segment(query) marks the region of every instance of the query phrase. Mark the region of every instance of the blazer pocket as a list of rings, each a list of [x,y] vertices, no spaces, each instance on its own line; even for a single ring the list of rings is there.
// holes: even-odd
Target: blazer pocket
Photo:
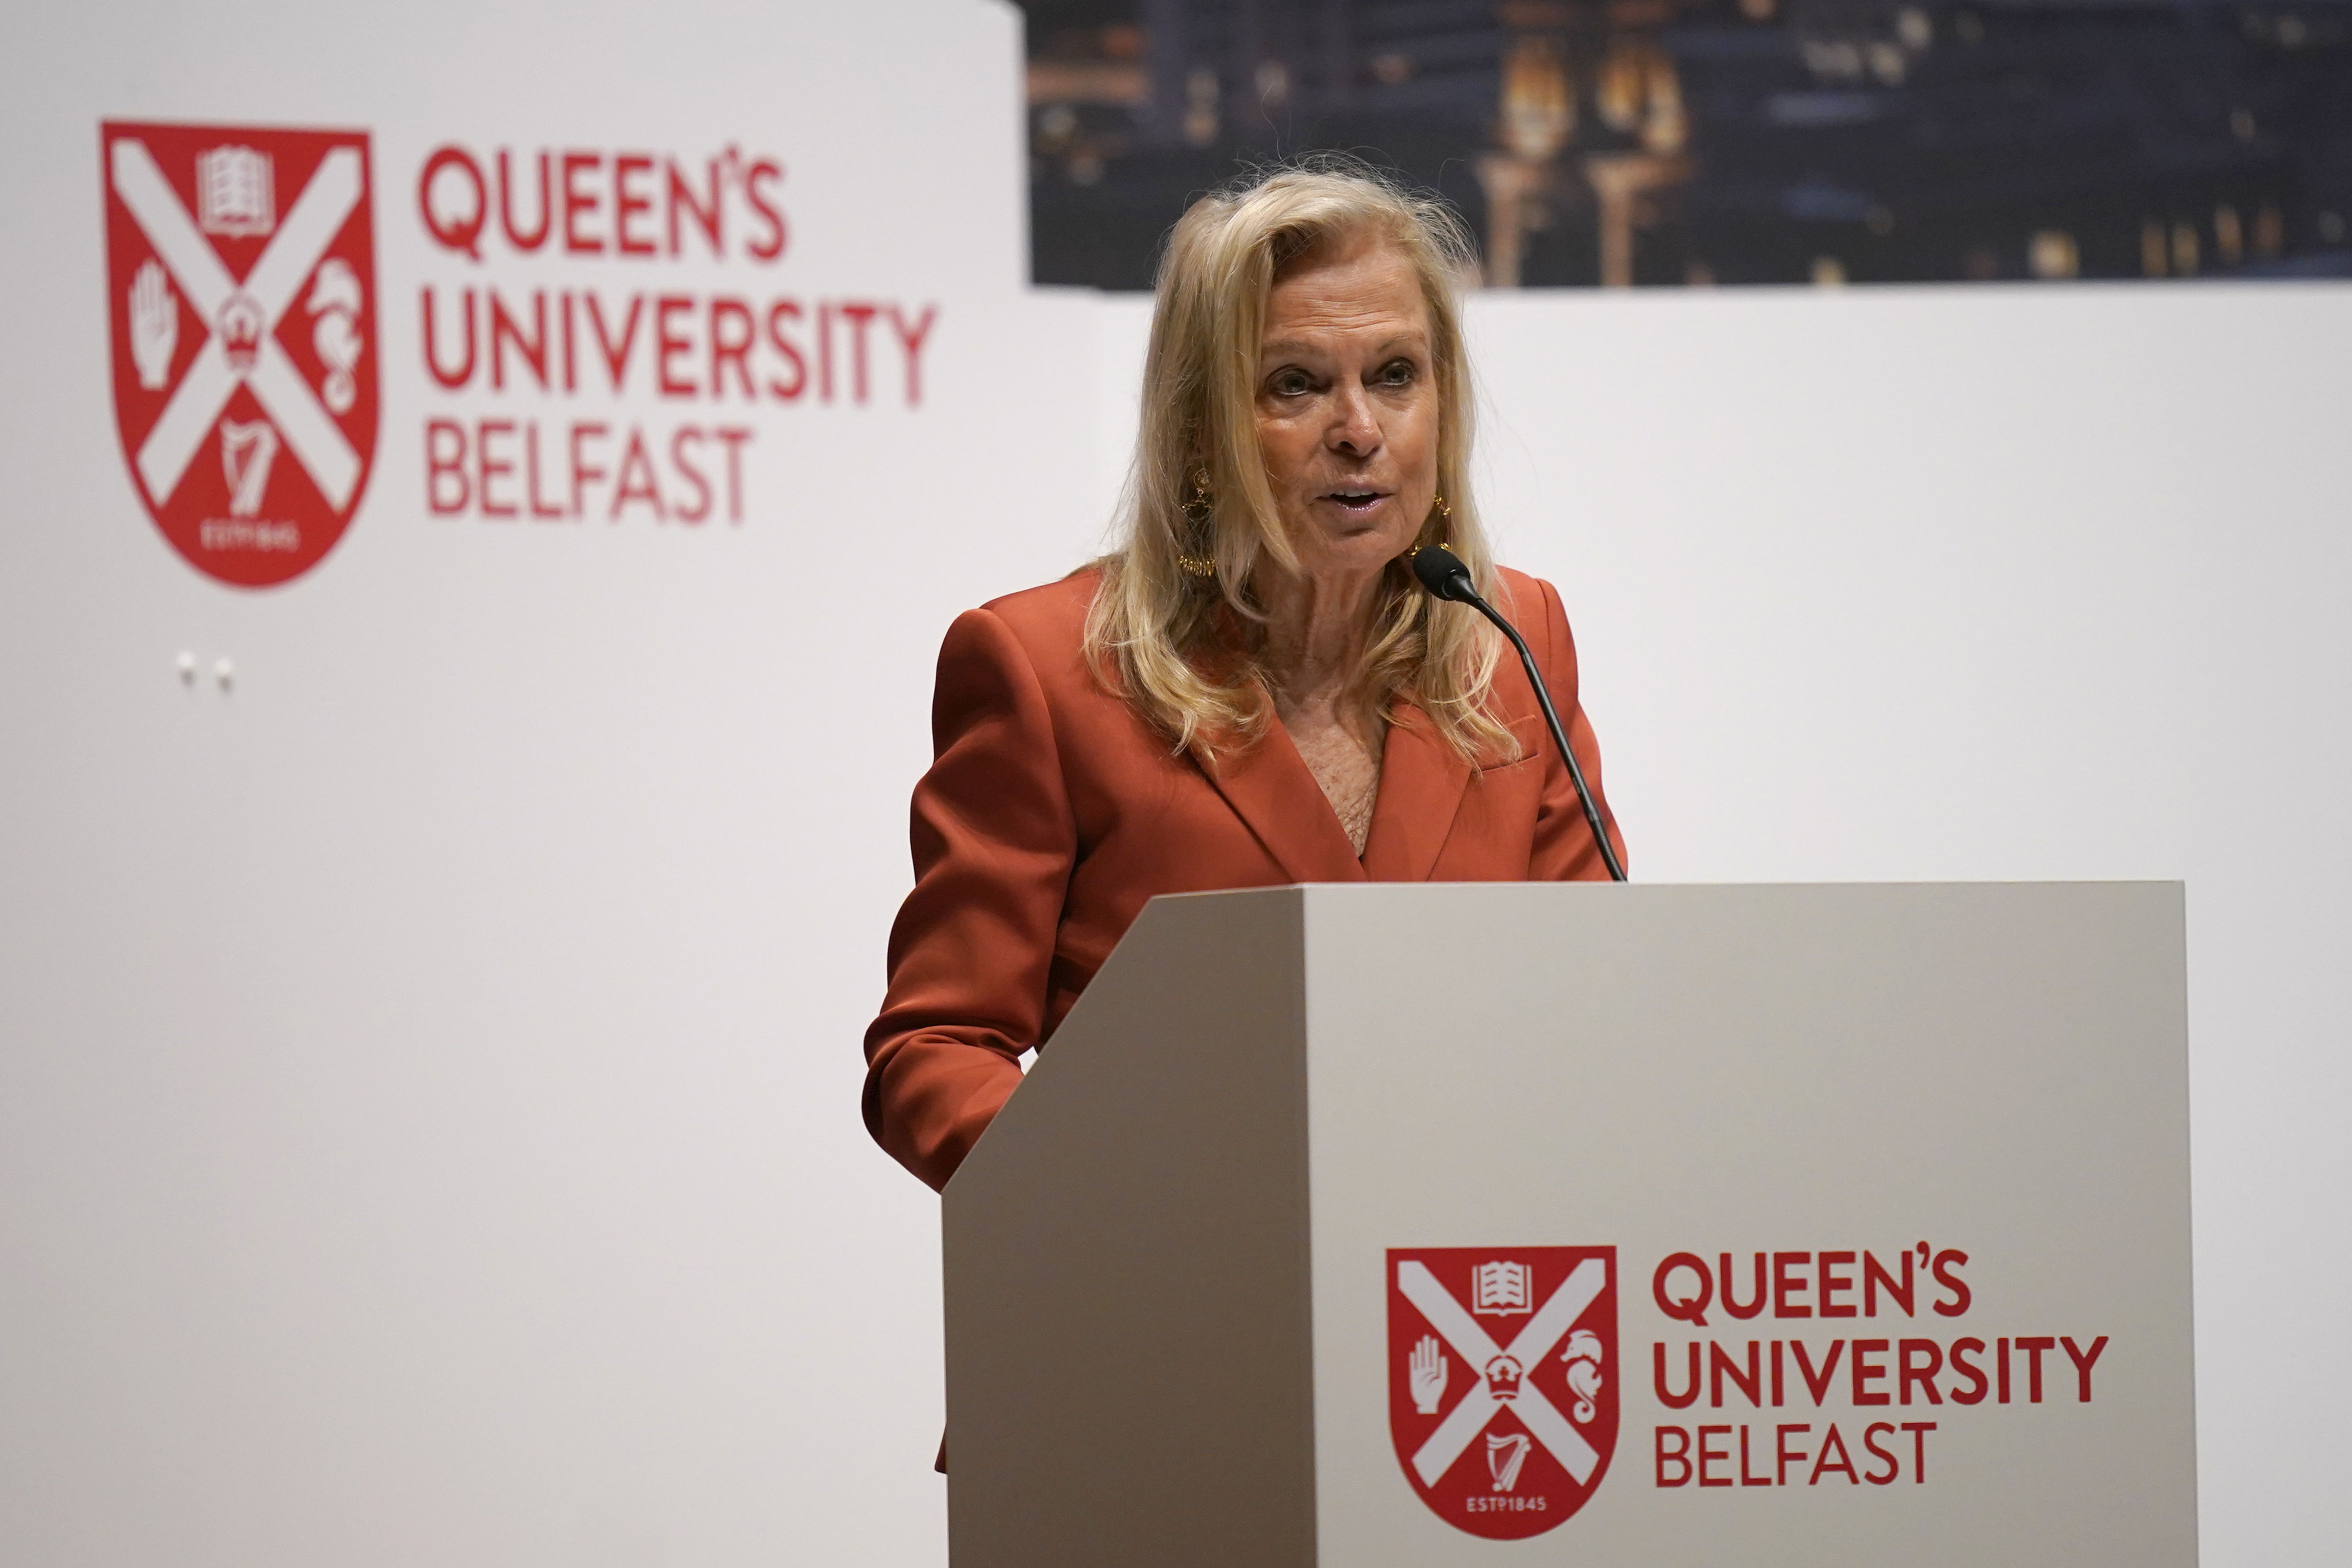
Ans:
[[[1541,763],[1549,742],[1548,732],[1539,714],[1528,714],[1517,718],[1507,726],[1518,743],[1519,753],[1515,759],[1481,763],[1479,771],[1482,774],[1497,775]]]

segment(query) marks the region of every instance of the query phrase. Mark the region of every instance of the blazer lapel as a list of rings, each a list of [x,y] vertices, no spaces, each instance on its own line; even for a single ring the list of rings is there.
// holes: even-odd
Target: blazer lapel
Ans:
[[[1368,875],[1331,806],[1283,726],[1276,721],[1257,744],[1240,753],[1224,752],[1202,771],[1288,877],[1297,883],[1364,881]]]
[[[1393,708],[1384,745],[1381,783],[1361,867],[1366,877],[1380,881],[1427,881],[1450,831],[1473,769],[1439,737],[1428,718],[1417,706],[1401,700]]]

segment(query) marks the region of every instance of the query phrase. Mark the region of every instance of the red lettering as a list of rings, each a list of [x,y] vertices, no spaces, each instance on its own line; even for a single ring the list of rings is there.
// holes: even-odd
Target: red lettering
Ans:
[[[2042,1402],[2042,1355],[2056,1347],[2055,1340],[2048,1336],[2018,1337],[2015,1342],[2017,1348],[2028,1355],[2028,1401],[2036,1404]]]
[[[602,204],[599,193],[581,188],[577,175],[601,168],[602,155],[590,153],[567,152],[562,157],[562,188],[563,203],[563,230],[566,251],[575,254],[602,254],[605,247],[601,235],[583,234],[578,223],[583,215],[597,213]]]
[[[584,489],[590,482],[601,482],[610,476],[601,466],[592,466],[583,459],[583,440],[590,438],[601,440],[609,434],[609,426],[600,422],[576,423],[571,430],[569,443],[572,491],[571,511],[576,516],[584,515]]]
[[[671,452],[674,466],[696,492],[697,500],[691,510],[682,504],[675,509],[679,521],[691,524],[698,524],[709,516],[711,505],[711,495],[707,479],[688,457],[687,445],[690,437],[698,446],[703,438],[701,432],[691,426],[681,426],[673,435]]]
[[[1745,1366],[1731,1361],[1718,1342],[1709,1342],[1710,1405],[1719,1407],[1723,1403],[1723,1382],[1727,1374],[1752,1405],[1760,1406],[1760,1378],[1758,1342],[1748,1342]]]
[[[919,405],[922,394],[919,360],[938,314],[929,307],[910,330],[894,304],[855,301],[819,303],[817,322],[808,322],[806,302],[785,296],[758,301],[740,295],[534,289],[528,293],[425,287],[418,295],[423,357],[434,384],[454,391],[470,387],[478,375],[492,389],[577,392],[596,379],[592,367],[583,377],[581,360],[604,366],[607,390],[621,395],[633,389],[637,343],[645,339],[651,391],[666,398],[794,402],[833,400],[824,334],[836,314],[847,334],[841,400],[871,406],[877,396],[872,327],[877,316],[887,317],[907,356],[908,406]],[[1672,1315],[1700,1324],[1715,1295],[1716,1270],[1692,1258],[1697,1275],[1696,1302],[1676,1302]],[[1737,1319],[1760,1317],[1768,1281],[1744,1263],[1758,1294],[1745,1300],[1726,1289],[1725,1302]],[[1811,1316],[1803,1303],[1806,1280],[1787,1280],[1796,1297],[1782,1302],[1784,1315]],[[442,292],[454,293],[461,321],[447,321]],[[814,345],[800,336],[805,326],[818,333]]]
[[[1853,1251],[1822,1252],[1818,1258],[1818,1298],[1822,1318],[1850,1318],[1856,1315],[1856,1308],[1850,1303],[1839,1304],[1832,1301],[1833,1293],[1853,1291],[1855,1280],[1851,1273],[1840,1274],[1833,1271],[1833,1265],[1842,1264],[1851,1267],[1857,1257]]]
[[[467,289],[461,293],[465,330],[465,353],[462,364],[456,372],[445,371],[438,357],[434,290],[428,286],[422,289],[423,343],[427,369],[439,386],[454,390],[467,385],[476,368],[477,343],[473,289]]]
[[[1880,1265],[1874,1255],[1865,1251],[1864,1258],[1864,1315],[1875,1317],[1877,1311],[1876,1294],[1882,1287],[1907,1316],[1915,1315],[1913,1310],[1915,1286],[1912,1256],[1907,1250],[1902,1254],[1902,1268],[1900,1284]]]
[[[511,458],[493,458],[491,447],[493,437],[510,438],[514,433],[513,422],[507,420],[484,420],[479,425],[477,438],[479,511],[486,518],[509,519],[518,516],[518,508],[512,500],[493,500],[492,479],[509,476],[515,471]]]
[[[550,155],[542,150],[538,158],[539,189],[537,226],[526,235],[516,226],[511,201],[514,182],[511,174],[509,152],[501,148],[497,158],[501,226],[511,247],[525,253],[537,251],[549,237],[552,216]]]
[[[616,488],[608,513],[608,520],[617,521],[625,507],[634,501],[642,501],[650,506],[656,521],[666,521],[667,516],[651,462],[644,444],[641,432],[633,427],[618,472]]]
[[[545,291],[534,289],[531,332],[526,339],[516,318],[509,314],[502,299],[494,289],[489,291],[491,385],[496,390],[505,386],[504,360],[506,344],[511,342],[542,390],[548,386]]]
[[[1878,1436],[1883,1433],[1892,1435],[1896,1429],[1893,1424],[1874,1423],[1865,1427],[1864,1445],[1867,1451],[1873,1458],[1885,1461],[1887,1470],[1882,1475],[1874,1469],[1863,1471],[1863,1479],[1874,1486],[1890,1484],[1899,1477],[1899,1461],[1895,1456],[1878,1447]]]
[[[1732,1428],[1728,1426],[1703,1426],[1696,1428],[1697,1447],[1697,1482],[1700,1487],[1729,1487],[1734,1484],[1729,1477],[1718,1478],[1712,1477],[1709,1468],[1715,1462],[1729,1462],[1729,1449],[1714,1450],[1707,1446],[1709,1435],[1728,1435]]]
[[[1937,1424],[1933,1422],[1902,1424],[1902,1430],[1915,1435],[1915,1484],[1925,1484],[1925,1434],[1937,1429]]]
[[[1679,1394],[1668,1389],[1666,1374],[1666,1346],[1662,1342],[1654,1342],[1654,1387],[1658,1399],[1668,1407],[1680,1409],[1691,1405],[1697,1398],[1701,1390],[1700,1346],[1695,1341],[1688,1345],[1689,1388]]]
[[[541,497],[539,432],[538,421],[532,421],[525,426],[526,487],[530,515],[537,520],[560,520],[570,514],[562,506],[546,503]]]
[[[751,257],[763,261],[775,261],[783,254],[788,235],[783,216],[773,197],[761,188],[764,182],[782,181],[784,167],[772,157],[752,161],[745,175],[744,187],[747,202],[769,228],[766,237],[751,241],[747,249]]]
[[[1897,1369],[1900,1403],[1906,1405],[1912,1403],[1912,1392],[1915,1383],[1925,1389],[1927,1403],[1940,1405],[1943,1399],[1935,1380],[1942,1369],[1942,1351],[1935,1341],[1927,1339],[1902,1339],[1897,1344]],[[1924,1362],[1915,1362],[1915,1356],[1924,1357]]]
[[[695,381],[671,373],[672,359],[689,353],[693,346],[690,339],[674,332],[671,324],[671,316],[689,313],[695,302],[688,296],[664,295],[657,300],[656,309],[656,379],[659,391],[665,396],[695,397],[698,390]]]
[[[1817,1373],[1811,1363],[1801,1341],[1789,1341],[1801,1376],[1817,1408],[1822,1405],[1845,1344],[1844,1340],[1833,1341]]]
[[[1859,1478],[1845,1445],[1835,1424],[1832,1423],[1828,1427],[1824,1441],[1809,1478],[1808,1485],[1817,1485],[1823,1473],[1843,1472],[1851,1484],[1860,1484]],[[1832,1463],[1832,1455],[1834,1450],[1836,1461]]]
[[[1777,1407],[1783,1405],[1784,1364],[1783,1342],[1777,1340],[1770,1342],[1770,1403]]]
[[[1790,1297],[1803,1295],[1810,1288],[1810,1282],[1791,1271],[1801,1269],[1811,1259],[1811,1252],[1773,1253],[1774,1313],[1775,1318],[1808,1318],[1813,1315],[1810,1305],[1791,1305]]]
[[[1714,1281],[1702,1258],[1687,1252],[1670,1255],[1660,1262],[1653,1275],[1653,1299],[1661,1313],[1699,1326],[1706,1326],[1705,1311],[1713,1300]],[[1677,1299],[1667,1294],[1669,1282],[1682,1269],[1696,1275],[1696,1293]]]
[[[589,292],[584,299],[592,331],[608,370],[612,390],[617,393],[622,390],[644,303],[643,295],[632,295],[620,342],[616,348],[608,334],[597,295]]]
[[[832,332],[833,306],[821,300],[818,314],[818,342],[819,400],[829,405],[834,397]]]
[[[568,393],[576,390],[575,333],[572,292],[564,289],[560,295],[560,310],[562,331],[562,371],[563,389]]]
[[[840,314],[852,323],[853,398],[858,405],[865,405],[868,400],[867,327],[877,311],[877,306],[864,301],[847,301],[839,306]]]
[[[2060,1341],[2076,1368],[2078,1378],[2078,1402],[2089,1404],[2092,1400],[2092,1370],[2108,1342],[2108,1336],[2102,1335],[2095,1340],[2086,1352],[2078,1347],[2071,1337],[2064,1337]]]
[[[1969,1286],[1957,1276],[1956,1269],[1968,1264],[1969,1254],[1954,1249],[1948,1249],[1935,1254],[1931,1271],[1939,1285],[1954,1293],[1951,1301],[1938,1300],[1933,1304],[1936,1313],[1948,1317],[1957,1317],[1968,1312],[1972,1298]]]
[[[740,426],[720,426],[715,432],[725,451],[728,475],[729,521],[740,524],[743,516],[741,501],[740,449],[752,438],[752,428]]]
[[[610,434],[604,424],[583,423],[570,426],[570,493],[563,492],[561,455],[547,451],[541,421],[496,418],[466,423],[438,417],[425,423],[426,501],[433,516],[454,516],[470,511],[487,521],[508,521],[528,516],[538,521],[564,521],[584,515],[586,489],[610,476],[591,458],[589,446]],[[633,432],[631,458],[612,510],[617,514],[630,502],[643,501],[653,507],[657,520],[673,509],[645,437]],[[671,445],[683,483],[696,494],[689,522],[715,514],[715,486],[693,445],[709,439],[710,432],[689,429]],[[749,428],[733,431],[738,441],[749,439]],[[740,494],[730,496],[730,504],[740,507]],[[730,476],[740,491],[740,476]]]
[[[936,305],[926,305],[921,317],[911,329],[906,323],[896,304],[889,307],[889,316],[902,346],[906,370],[906,395],[908,406],[918,406],[921,404],[922,387],[920,370],[920,354],[937,313]]]
[[[751,307],[737,298],[716,297],[711,300],[709,329],[709,372],[710,395],[715,399],[722,395],[725,367],[732,363],[743,398],[750,400],[756,396],[747,359],[757,334]]]
[[[789,364],[792,378],[788,384],[770,378],[766,384],[770,395],[783,401],[795,401],[805,389],[808,378],[805,362],[797,344],[785,334],[784,322],[787,318],[797,321],[803,310],[797,301],[781,298],[771,305],[766,322],[769,339],[778,353]]]
[[[702,230],[714,258],[723,255],[722,233],[721,166],[718,159],[709,161],[709,194],[707,205],[697,199],[696,192],[680,171],[675,159],[666,160],[668,250],[673,257],[680,254],[680,218],[682,213]]]
[[[1785,1444],[1788,1435],[1810,1433],[1811,1424],[1796,1425],[1780,1425],[1776,1427],[1776,1485],[1788,1486],[1788,1467],[1791,1462],[1802,1464],[1809,1457],[1804,1451],[1790,1450]]]
[[[1867,1363],[1864,1358],[1871,1352],[1884,1353],[1890,1349],[1890,1342],[1884,1339],[1853,1341],[1850,1360],[1852,1403],[1857,1405],[1884,1405],[1891,1403],[1889,1394],[1867,1391],[1866,1384],[1887,1376],[1887,1368],[1882,1363]]]
[[[1660,1488],[1675,1488],[1689,1484],[1693,1472],[1690,1458],[1690,1436],[1687,1430],[1675,1426],[1661,1426],[1655,1428],[1655,1484]],[[1667,1468],[1670,1463],[1679,1468],[1679,1473],[1669,1480]],[[1667,1443],[1670,1433],[1676,1441],[1671,1450]]]
[[[614,243],[616,251],[622,255],[654,256],[658,248],[653,237],[633,238],[632,217],[636,215],[650,215],[656,205],[651,196],[635,193],[631,188],[632,176],[650,175],[654,167],[654,159],[646,154],[623,153],[614,158]]]
[[[1753,1262],[1754,1291],[1751,1300],[1744,1305],[1737,1301],[1733,1288],[1733,1271],[1731,1255],[1727,1253],[1719,1254],[1719,1298],[1724,1310],[1736,1319],[1746,1320],[1759,1315],[1767,1303],[1766,1254],[1759,1252],[1755,1254]]]
[[[1745,1423],[1740,1426],[1739,1479],[1741,1487],[1774,1485],[1770,1473],[1760,1476],[1751,1475],[1748,1465],[1749,1428]]]
[[[464,426],[450,420],[435,418],[426,425],[427,491],[429,510],[436,515],[445,516],[463,512],[470,502],[470,487],[467,473],[467,437]],[[455,484],[455,494],[445,492],[445,480]]]
[[[420,174],[417,195],[420,219],[425,229],[443,247],[467,254],[478,263],[482,259],[478,238],[488,221],[488,196],[481,170],[464,148],[444,144],[428,158]],[[436,213],[432,194],[441,173],[456,168],[471,189],[472,203],[463,215]]]
[[[1980,1339],[1969,1337],[1954,1341],[1949,1352],[1949,1364],[1954,1375],[1969,1379],[1969,1389],[1964,1392],[1957,1386],[1949,1393],[1953,1403],[1968,1405],[1979,1405],[1987,1396],[1989,1383],[1985,1373],[1967,1357],[1970,1354],[1981,1355],[1988,1347]]]

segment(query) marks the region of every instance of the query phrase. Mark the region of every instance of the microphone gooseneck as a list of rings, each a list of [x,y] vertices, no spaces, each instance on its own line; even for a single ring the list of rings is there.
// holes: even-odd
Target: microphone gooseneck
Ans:
[[[1588,823],[1612,879],[1622,883],[1627,879],[1530,649],[1513,626],[1476,593],[1471,574],[1461,560],[1441,545],[1422,546],[1409,557],[1414,574],[1425,590],[1438,599],[1470,605],[1503,633],[1515,647],[1533,688],[1543,717],[1564,762]]]

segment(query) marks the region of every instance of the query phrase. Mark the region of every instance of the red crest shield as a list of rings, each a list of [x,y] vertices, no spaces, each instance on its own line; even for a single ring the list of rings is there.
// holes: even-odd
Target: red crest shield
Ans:
[[[314,566],[342,534],[365,489],[378,433],[377,321],[368,137],[361,132],[107,122],[101,128],[113,387],[118,429],[133,483],[167,541],[199,571],[233,585],[261,586],[284,582]]]
[[[1582,1507],[1604,1477],[1617,1439],[1619,1405],[1614,1247],[1390,1249],[1388,1258],[1391,1426],[1397,1455],[1412,1488],[1437,1515],[1464,1531],[1497,1540],[1530,1537],[1559,1526]]]

